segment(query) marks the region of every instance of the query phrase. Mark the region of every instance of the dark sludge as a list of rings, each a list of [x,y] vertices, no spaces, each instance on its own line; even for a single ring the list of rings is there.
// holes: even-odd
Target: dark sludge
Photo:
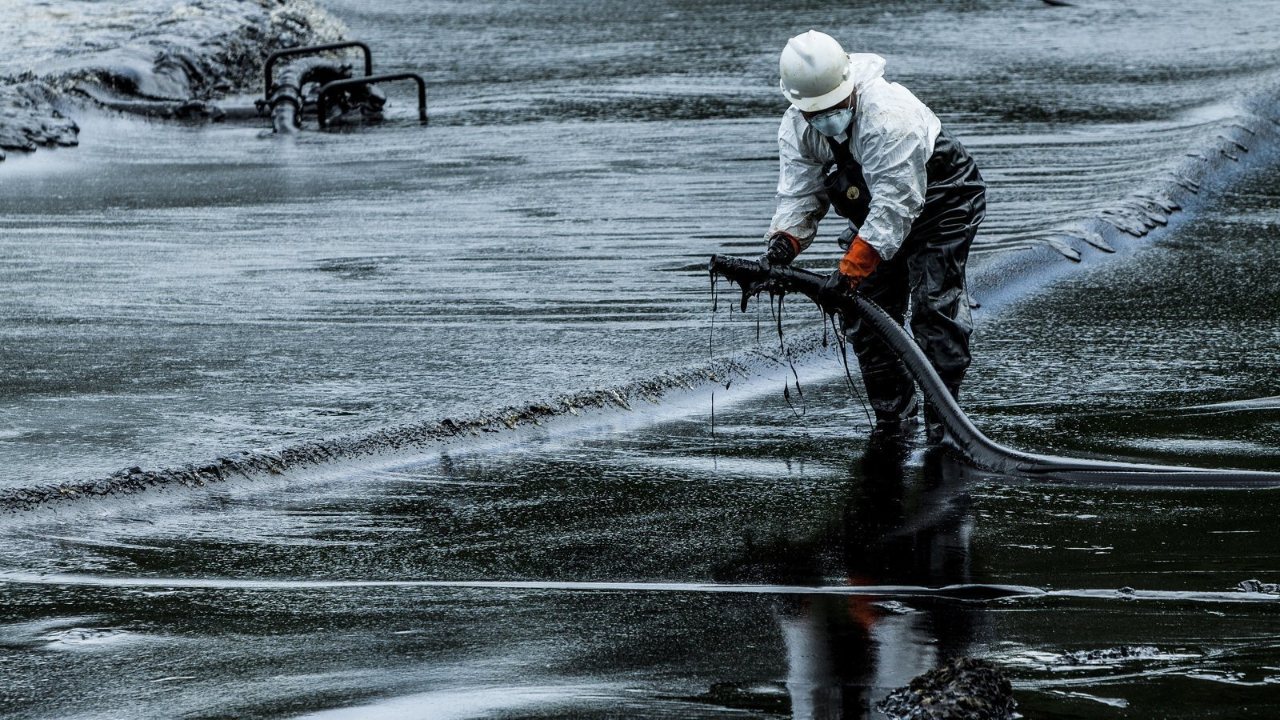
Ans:
[[[743,300],[761,292],[776,294],[798,293],[811,299],[828,315],[856,316],[865,323],[897,353],[928,402],[935,408],[945,427],[945,443],[977,469],[995,474],[1057,481],[1204,487],[1280,487],[1280,473],[1229,469],[1211,469],[1070,458],[1030,453],[1006,447],[985,436],[966,415],[948,391],[918,346],[902,327],[872,301],[858,294],[834,299],[820,296],[823,275],[792,267],[769,267],[758,261],[718,255],[711,258],[710,272],[736,283],[743,291]]]

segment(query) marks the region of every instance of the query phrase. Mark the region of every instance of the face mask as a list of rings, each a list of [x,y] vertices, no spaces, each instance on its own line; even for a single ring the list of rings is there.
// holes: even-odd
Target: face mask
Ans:
[[[846,104],[844,108],[833,108],[811,117],[808,122],[816,131],[825,136],[833,138],[843,134],[851,124],[854,110]]]
[[[846,109],[831,110],[815,116],[808,121],[812,128],[826,137],[835,137],[845,132],[851,123],[853,115],[852,109]]]

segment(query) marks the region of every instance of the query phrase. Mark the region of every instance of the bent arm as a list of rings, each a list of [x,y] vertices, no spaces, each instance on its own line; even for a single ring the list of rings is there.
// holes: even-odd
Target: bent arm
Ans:
[[[906,121],[897,113],[884,112],[870,118],[863,136],[862,159],[863,174],[870,190],[871,200],[867,218],[860,228],[860,235],[884,259],[889,259],[900,249],[914,221],[922,212],[928,183],[926,166],[932,151],[929,129],[926,124]]]
[[[790,237],[797,253],[809,247],[816,235],[818,223],[827,213],[829,206],[823,193],[822,163],[806,156],[800,148],[800,138],[793,123],[785,118],[779,129],[778,137],[780,170],[777,191],[777,206],[766,239],[782,233]]]

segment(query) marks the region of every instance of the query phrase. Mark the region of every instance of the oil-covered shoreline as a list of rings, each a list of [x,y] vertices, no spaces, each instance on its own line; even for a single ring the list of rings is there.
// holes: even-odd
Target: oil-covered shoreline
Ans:
[[[91,3],[71,2],[41,18],[39,8],[31,8],[12,30],[46,36],[26,44],[44,45],[23,71],[24,57],[11,58],[0,73],[0,160],[4,151],[34,152],[41,147],[78,145],[79,130],[75,117],[87,104],[161,114],[160,108],[185,108],[187,117],[202,118],[206,105],[231,92],[244,91],[261,79],[263,61],[270,53],[283,48],[340,40],[343,26],[309,0],[237,0],[233,2],[197,2],[172,5],[144,0],[111,4],[113,12],[95,24],[93,16],[101,11]],[[163,114],[180,118],[179,112],[170,109]],[[47,30],[63,25],[65,32]]]

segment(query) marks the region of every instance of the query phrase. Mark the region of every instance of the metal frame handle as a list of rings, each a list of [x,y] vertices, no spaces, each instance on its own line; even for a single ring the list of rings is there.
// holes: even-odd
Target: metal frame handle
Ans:
[[[357,41],[346,41],[319,45],[289,48],[271,53],[266,60],[264,70],[265,81],[264,92],[264,98],[269,98],[273,83],[273,68],[278,61],[287,58],[355,47],[359,48],[363,51],[364,65],[364,75],[367,77],[372,75],[372,59],[370,47],[365,43]]]
[[[382,82],[411,79],[416,82],[418,90],[419,119],[422,124],[428,123],[426,96],[426,88],[424,79],[417,73],[395,73],[333,81],[326,84],[320,89],[317,101],[317,114],[320,127],[324,129],[327,125],[327,113],[329,96],[345,89]]]

